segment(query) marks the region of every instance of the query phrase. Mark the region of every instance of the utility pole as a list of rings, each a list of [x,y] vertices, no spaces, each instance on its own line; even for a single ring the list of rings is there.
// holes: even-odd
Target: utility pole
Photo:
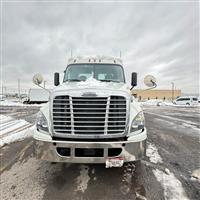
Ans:
[[[172,84],[172,103],[174,100],[174,82],[170,83]]]
[[[20,88],[20,79],[18,79],[18,95],[19,101],[21,99]]]
[[[45,89],[46,82],[44,79],[44,87]]]
[[[4,92],[4,88],[2,83],[1,90],[1,99],[3,99]]]
[[[122,57],[122,53],[120,49],[120,59]]]
[[[3,89],[3,85],[2,83],[1,90],[1,91],[2,96],[4,92]]]
[[[7,95],[7,87],[5,86],[4,85],[4,89],[5,93],[4,91],[6,97]]]
[[[73,53],[71,48],[71,59],[73,57]]]

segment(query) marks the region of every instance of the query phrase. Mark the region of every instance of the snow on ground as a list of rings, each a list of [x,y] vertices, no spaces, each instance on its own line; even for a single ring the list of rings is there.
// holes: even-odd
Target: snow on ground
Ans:
[[[195,106],[183,105],[179,105],[173,104],[173,103],[169,101],[165,101],[161,99],[152,99],[142,102],[140,102],[138,103],[142,106],[167,106],[182,107],[187,107],[185,108],[190,107],[199,107],[200,105],[200,104],[199,104]]]
[[[192,172],[192,177],[195,178],[200,182],[200,168],[196,169]]]
[[[0,101],[0,106],[23,106],[23,103],[16,101],[12,100],[14,101],[10,100],[2,100],[4,101]]]
[[[164,199],[169,200],[188,200],[188,199],[184,190],[181,183],[169,169],[165,168],[165,171],[162,171],[158,169],[153,169],[152,171],[156,178],[161,184],[164,190]],[[147,146],[147,151],[146,153],[149,158],[150,162],[157,164],[157,163],[161,163],[163,162],[161,156],[159,155],[157,147],[153,144],[152,143],[148,143]]]
[[[84,191],[87,189],[88,183],[90,179],[89,174],[88,176],[89,168],[89,167],[85,165],[81,165],[80,168],[80,174],[77,178],[77,187],[76,191],[86,192]]]
[[[32,135],[33,127],[32,125],[24,120],[20,119],[21,120],[17,120],[7,116],[1,115],[0,116],[0,147],[6,144],[13,143],[11,142],[22,140],[27,137],[29,137]]]
[[[163,100],[154,99],[150,99],[152,100],[148,100],[143,102],[139,102],[141,106],[142,105],[155,105],[155,106],[159,105],[162,101]]]
[[[189,120],[180,119],[175,117],[163,115],[157,113],[149,112],[149,111],[146,113],[159,117],[159,118],[155,120],[159,120],[162,121],[162,120],[162,118],[167,119],[171,120],[169,121],[171,122],[164,120],[163,121],[164,122],[171,123],[172,125],[175,124],[177,125],[177,122],[181,123],[181,125],[187,128],[191,128],[196,131],[196,133],[200,134],[200,130],[199,132],[200,129],[196,126],[198,126],[198,122],[194,122]]]
[[[156,178],[162,185],[164,189],[164,199],[169,200],[188,200],[188,199],[180,181],[176,178],[172,172],[168,171],[168,173],[162,172],[161,170],[155,169],[154,168],[153,172]]]
[[[146,154],[148,158],[149,156],[150,161],[153,163],[162,163],[162,159],[158,152],[158,150],[154,144],[148,143],[147,146]]]
[[[4,101],[0,101],[0,106],[23,106],[27,107],[32,106],[36,106],[40,107],[44,105],[45,104],[24,104],[21,102],[14,100],[2,100]]]

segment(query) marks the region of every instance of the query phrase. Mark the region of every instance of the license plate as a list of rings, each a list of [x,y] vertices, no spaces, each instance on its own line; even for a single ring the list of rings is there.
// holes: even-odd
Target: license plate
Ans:
[[[124,162],[124,159],[121,157],[117,157],[115,158],[107,158],[106,161],[106,168],[117,167],[122,167]]]

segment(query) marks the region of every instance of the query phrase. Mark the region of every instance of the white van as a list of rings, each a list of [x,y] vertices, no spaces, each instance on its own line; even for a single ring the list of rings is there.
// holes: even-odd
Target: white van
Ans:
[[[173,102],[177,105],[192,105],[190,106],[198,105],[198,98],[194,96],[186,96],[184,97],[179,97]]]

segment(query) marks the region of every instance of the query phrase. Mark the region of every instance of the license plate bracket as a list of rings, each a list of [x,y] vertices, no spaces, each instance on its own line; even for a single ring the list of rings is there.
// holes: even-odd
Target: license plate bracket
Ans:
[[[107,157],[106,162],[105,165],[106,163],[106,168],[117,167],[122,167],[124,163],[124,158],[122,157],[116,157],[112,158],[108,158]]]

